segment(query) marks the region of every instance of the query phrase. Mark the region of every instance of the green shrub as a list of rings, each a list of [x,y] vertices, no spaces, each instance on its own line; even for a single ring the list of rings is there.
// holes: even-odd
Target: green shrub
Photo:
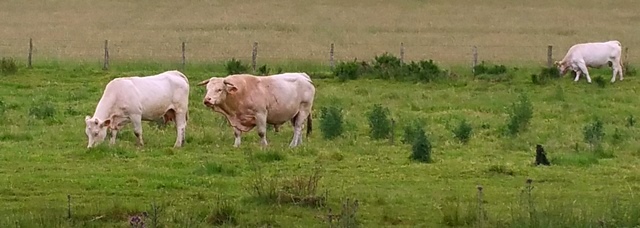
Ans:
[[[422,128],[419,128],[416,133],[416,137],[412,144],[412,150],[411,159],[421,162],[427,163],[431,163],[432,161],[431,155],[432,149],[432,148],[431,144]]]
[[[3,75],[9,75],[14,74],[18,71],[18,67],[15,60],[12,58],[4,58],[0,59],[0,74]]]
[[[623,75],[626,76],[634,76],[638,73],[637,72],[636,68],[632,66],[628,63],[624,63],[623,68]]]
[[[507,125],[506,124],[507,129],[507,133],[513,136],[518,134],[521,132],[526,131],[533,116],[533,107],[531,103],[526,94],[520,94],[517,102],[512,103],[511,107],[509,111],[509,119]]]
[[[320,109],[321,113],[320,118],[320,129],[324,138],[327,139],[333,139],[338,137],[342,135],[344,130],[344,122],[342,113],[342,109],[336,105],[324,107]]]
[[[5,101],[0,100],[0,115],[1,115],[5,113],[7,109],[7,105],[3,102]]]
[[[407,70],[409,75],[411,75],[415,80],[423,82],[430,82],[442,77],[445,73],[438,65],[433,62],[430,58],[429,60],[422,60],[416,63],[412,61],[410,64],[406,65]]]
[[[360,67],[356,60],[352,60],[354,61],[340,62],[338,63],[333,70],[333,74],[341,81],[343,82],[349,80],[354,80],[358,78],[360,73]]]
[[[368,114],[368,118],[370,130],[370,137],[373,139],[382,139],[387,138],[391,135],[392,131],[391,121],[389,117],[390,113],[389,109],[378,104],[374,104],[373,108]]]
[[[249,66],[243,63],[239,60],[237,60],[234,58],[233,58],[225,63],[225,68],[227,72],[228,75],[236,74],[247,73],[249,72]]]
[[[472,126],[468,123],[467,123],[466,119],[464,119],[459,123],[458,127],[453,130],[454,136],[457,139],[461,142],[466,144],[467,143],[468,143],[472,135]]]

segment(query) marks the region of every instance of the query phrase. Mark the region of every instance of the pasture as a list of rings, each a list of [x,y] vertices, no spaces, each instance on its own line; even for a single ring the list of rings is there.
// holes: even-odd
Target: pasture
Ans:
[[[637,226],[640,213],[635,196],[640,187],[638,127],[636,123],[638,78],[627,74],[624,80],[609,85],[610,69],[591,70],[593,78],[600,75],[606,82],[603,87],[580,80],[577,84],[569,76],[541,85],[533,84],[530,77],[545,63],[546,44],[558,45],[553,56],[562,56],[570,44],[590,40],[618,39],[631,49],[629,62],[633,65],[638,31],[633,25],[640,20],[634,12],[639,3],[627,0],[607,5],[597,1],[582,1],[575,13],[577,1],[544,1],[515,3],[511,1],[491,0],[480,4],[470,1],[406,1],[394,4],[384,1],[266,2],[140,1],[135,3],[94,1],[44,1],[40,4],[11,1],[0,2],[0,12],[7,25],[0,33],[2,57],[22,58],[26,36],[38,41],[40,56],[45,57],[28,70],[20,59],[18,73],[0,76],[0,213],[0,227],[128,227],[131,216],[144,214],[145,225],[157,224],[168,227],[202,227],[214,224],[247,227],[328,227],[327,215],[344,213],[342,224],[353,228],[352,214],[360,227],[436,227],[459,226],[501,227],[542,227]],[[309,71],[317,88],[313,132],[300,148],[288,149],[292,126],[285,124],[278,133],[268,130],[269,149],[261,150],[255,130],[244,134],[241,148],[233,148],[233,133],[222,117],[201,105],[205,89],[194,85],[202,79],[227,74],[221,62],[237,56],[246,59],[253,41],[270,44],[264,62],[287,71]],[[120,133],[116,145],[87,150],[83,116],[92,114],[106,82],[115,77],[154,74],[177,67],[171,45],[182,40],[206,44],[190,51],[192,61],[184,71],[191,83],[190,114],[185,148],[174,149],[175,127],[144,123],[145,146],[137,149],[130,125]],[[341,82],[332,77],[325,61],[328,42],[351,43],[337,55],[339,60],[369,59],[385,51],[396,52],[399,41],[418,43],[406,54],[409,60],[432,59],[452,73],[449,78],[425,84],[366,78]],[[491,47],[481,59],[507,65],[511,78],[498,82],[470,76],[468,52],[471,45]],[[409,160],[412,145],[401,143],[404,127],[420,119],[432,146],[432,164]],[[394,141],[370,138],[367,115],[375,103],[388,108],[395,122]],[[531,101],[533,116],[527,130],[513,137],[503,134],[509,119],[509,108],[523,93]],[[344,119],[344,135],[332,140],[321,137],[322,107],[341,106]],[[100,41],[113,38],[124,46],[109,71],[100,70]],[[601,120],[604,134],[599,152],[589,148],[584,131],[597,119]],[[458,142],[452,132],[463,119],[470,123],[473,132],[469,143]],[[533,165],[535,144],[543,144],[553,165],[537,167]],[[348,201],[358,200],[354,214],[342,207]],[[298,206],[291,201],[304,200]]]

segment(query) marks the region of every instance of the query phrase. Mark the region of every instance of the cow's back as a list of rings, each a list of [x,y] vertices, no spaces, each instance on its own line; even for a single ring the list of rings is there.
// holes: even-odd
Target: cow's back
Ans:
[[[267,96],[264,97],[267,104],[266,108],[268,112],[268,119],[272,122],[281,122],[289,120],[301,109],[310,109],[314,100],[315,92],[315,88],[313,85],[309,76],[304,73],[284,73],[261,78],[261,88]]]
[[[168,71],[156,75],[140,77],[136,76],[130,77],[118,78],[116,84],[119,92],[117,96],[118,103],[125,109],[132,113],[138,113],[142,115],[144,119],[153,119],[163,115],[169,109],[180,109],[186,111],[188,108],[189,84],[186,78],[182,73],[175,71]]]
[[[571,47],[568,51],[564,59],[566,61],[584,61],[587,65],[598,66],[604,65],[608,62],[620,57],[621,51],[621,46],[620,42],[613,40],[614,41],[600,42],[595,42],[576,44]]]

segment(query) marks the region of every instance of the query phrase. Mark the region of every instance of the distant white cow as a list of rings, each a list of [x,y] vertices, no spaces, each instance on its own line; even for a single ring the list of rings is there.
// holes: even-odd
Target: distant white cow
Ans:
[[[605,65],[610,65],[613,69],[613,77],[611,78],[611,82],[615,82],[616,75],[619,74],[620,80],[623,80],[623,69],[621,59],[621,54],[622,46],[620,42],[616,40],[611,40],[613,41],[584,43],[576,44],[571,47],[561,61],[556,61],[555,63],[559,70],[560,75],[564,75],[570,69],[577,73],[574,81],[578,81],[581,73],[584,73],[587,79],[588,83],[591,83],[591,79],[587,67],[600,68]]]
[[[88,138],[88,149],[104,141],[108,127],[111,131],[110,145],[115,143],[117,132],[128,122],[132,122],[138,146],[143,146],[142,129],[142,121],[153,121],[162,118],[165,123],[173,120],[176,124],[177,136],[174,147],[180,147],[184,144],[185,133],[188,117],[188,110],[189,86],[187,77],[179,71],[168,71],[156,75],[141,77],[122,77],[111,80],[107,85],[93,115],[85,117],[86,127],[85,131]]]

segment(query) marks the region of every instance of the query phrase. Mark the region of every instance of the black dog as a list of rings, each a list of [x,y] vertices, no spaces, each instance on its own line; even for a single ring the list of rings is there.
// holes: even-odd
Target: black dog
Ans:
[[[535,160],[536,166],[541,164],[549,166],[550,164],[546,156],[546,152],[545,152],[543,147],[539,144],[537,144],[536,147],[536,162]]]

